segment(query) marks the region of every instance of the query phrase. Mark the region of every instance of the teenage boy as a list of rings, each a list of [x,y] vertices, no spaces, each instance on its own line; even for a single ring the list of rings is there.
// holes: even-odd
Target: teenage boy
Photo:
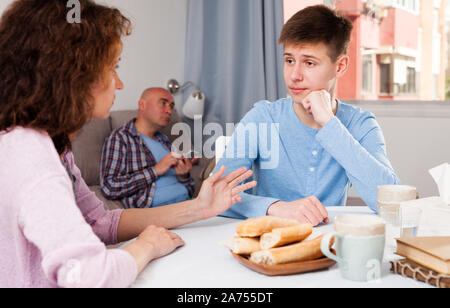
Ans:
[[[344,75],[349,65],[348,47],[353,26],[350,21],[333,10],[323,5],[306,7],[297,13],[287,22],[282,31],[279,43],[284,45],[284,77],[290,98],[282,99],[272,103],[265,101],[257,103],[242,120],[236,129],[223,159],[218,162],[215,172],[224,164],[229,172],[241,167],[253,168],[258,185],[251,194],[242,194],[242,202],[236,204],[222,215],[237,218],[254,217],[268,215],[295,219],[315,225],[329,222],[326,206],[345,206],[349,188],[352,184],[360,196],[374,212],[377,208],[376,192],[379,185],[400,183],[387,157],[385,142],[381,129],[371,113],[343,103],[335,98],[337,80]],[[278,148],[272,148],[270,152],[278,157],[278,166],[266,168],[264,164],[267,159],[267,133],[257,129],[256,143],[251,139],[243,148],[242,136],[246,136],[248,125],[259,127],[267,127],[275,123],[278,127]]]

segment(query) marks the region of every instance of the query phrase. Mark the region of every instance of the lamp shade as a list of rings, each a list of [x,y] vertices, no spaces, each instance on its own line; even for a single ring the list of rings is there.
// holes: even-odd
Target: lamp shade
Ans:
[[[203,116],[205,103],[205,96],[204,94],[200,92],[196,92],[196,93],[191,94],[185,103],[182,109],[183,114],[188,118],[194,120],[195,116]]]

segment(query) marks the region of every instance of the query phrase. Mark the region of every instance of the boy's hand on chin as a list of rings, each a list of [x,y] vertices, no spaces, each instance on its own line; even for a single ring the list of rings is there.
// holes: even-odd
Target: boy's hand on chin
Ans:
[[[328,91],[324,90],[320,90],[316,91],[312,91],[307,95],[303,101],[303,105],[306,110],[313,115],[315,121],[322,127],[326,125],[330,119],[334,117],[332,106],[331,96]]]

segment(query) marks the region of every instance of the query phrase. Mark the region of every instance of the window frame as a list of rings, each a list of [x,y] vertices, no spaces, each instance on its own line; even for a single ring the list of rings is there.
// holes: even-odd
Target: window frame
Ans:
[[[450,118],[450,100],[442,101],[412,101],[404,100],[406,101],[380,100],[342,100],[343,103],[346,103],[351,105],[373,113],[377,116],[388,117],[426,118]]]

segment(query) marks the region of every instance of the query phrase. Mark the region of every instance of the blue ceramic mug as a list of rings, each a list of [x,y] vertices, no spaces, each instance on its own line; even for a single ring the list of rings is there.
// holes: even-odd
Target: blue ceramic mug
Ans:
[[[366,282],[380,279],[381,275],[381,266],[384,254],[385,240],[385,221],[378,217],[373,215],[343,215],[337,217],[334,222],[334,232],[325,235],[321,243],[321,251],[329,258],[335,260],[338,264],[343,278],[354,281]],[[333,236],[335,240],[335,247],[336,255],[332,254],[330,250],[330,243]]]

